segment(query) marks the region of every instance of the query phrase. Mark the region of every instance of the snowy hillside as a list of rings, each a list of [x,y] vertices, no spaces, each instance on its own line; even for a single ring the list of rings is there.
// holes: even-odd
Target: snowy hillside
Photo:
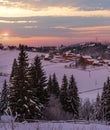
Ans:
[[[84,71],[76,69],[68,69],[63,66],[70,64],[68,63],[52,63],[48,61],[42,61],[44,68],[46,72],[47,76],[49,76],[49,74],[53,74],[55,72],[58,78],[59,83],[61,84],[62,77],[65,73],[69,79],[72,74],[73,74],[76,80],[78,88],[79,88],[79,92],[83,92],[86,91],[103,87],[103,85],[106,80],[109,75],[110,77],[110,67],[103,67],[99,69],[88,71]],[[1,51],[0,49],[0,74],[1,72],[3,76],[0,76],[0,92],[2,88],[2,86],[4,79],[8,79],[10,74],[13,61],[13,59],[18,57],[19,51]],[[84,98],[88,97],[92,99],[94,99],[99,91],[100,92],[101,92],[101,88],[100,90],[80,94],[80,97]],[[29,60],[31,63],[33,59],[36,55],[41,55],[40,53],[30,52],[28,52]]]

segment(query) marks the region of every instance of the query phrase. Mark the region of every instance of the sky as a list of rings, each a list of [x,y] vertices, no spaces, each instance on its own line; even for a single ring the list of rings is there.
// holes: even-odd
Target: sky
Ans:
[[[7,45],[12,45],[25,44],[35,46],[57,45],[66,44],[64,45],[69,44],[90,41],[96,41],[106,42],[110,41],[109,34],[110,36],[110,0],[52,0],[0,0],[0,43],[3,43]]]

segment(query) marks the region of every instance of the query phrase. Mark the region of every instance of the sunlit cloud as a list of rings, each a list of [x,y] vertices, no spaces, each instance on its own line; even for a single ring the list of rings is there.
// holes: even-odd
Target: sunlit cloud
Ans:
[[[38,26],[24,26],[24,28],[32,29],[33,28],[38,28]]]
[[[49,28],[58,29],[68,29],[68,27],[64,26],[54,26],[56,27],[51,27]]]
[[[93,1],[85,0],[79,0],[75,1],[71,0],[66,1],[64,0],[56,0],[52,1],[48,0],[27,0],[29,1],[25,0],[0,0],[0,8],[1,14],[0,12],[0,17],[9,17],[7,16],[14,17],[20,17],[37,16],[88,16],[86,17],[97,16],[110,17],[110,7],[108,6],[110,3],[110,1],[108,0],[91,0]]]
[[[27,8],[38,8],[38,7],[42,8],[49,7],[53,7],[57,6],[62,7],[66,6],[68,7],[72,6],[70,7],[78,7],[82,10],[93,10],[108,9],[106,10],[110,9],[110,0],[91,0],[93,1],[87,0],[53,0],[55,1],[49,0],[0,0],[2,7],[3,5],[7,6],[7,5],[11,7],[12,4],[14,8],[15,7],[18,6],[24,8],[22,7]]]
[[[37,23],[37,21],[24,21],[26,20],[22,21],[13,21],[9,20],[11,21],[7,20],[0,20],[0,23]]]
[[[37,16],[87,16],[85,17],[97,16],[110,17],[110,10],[103,10],[87,11],[82,11],[80,10],[76,7],[68,7],[64,6],[66,7],[48,7],[34,10],[21,8],[14,8],[10,7],[12,8],[0,7],[1,14],[0,12],[0,17],[9,17],[7,16],[14,17],[22,17]]]
[[[54,26],[56,27],[52,27],[50,28],[57,29],[61,29],[65,30],[66,29],[67,30],[78,31],[82,32],[81,31],[85,32],[90,31],[110,31],[110,26],[101,26],[87,27],[76,27],[78,28],[74,27],[62,26]]]
[[[96,26],[92,27],[88,27],[76,28],[69,28],[70,30],[83,31],[105,31],[109,30],[110,32],[110,26]]]

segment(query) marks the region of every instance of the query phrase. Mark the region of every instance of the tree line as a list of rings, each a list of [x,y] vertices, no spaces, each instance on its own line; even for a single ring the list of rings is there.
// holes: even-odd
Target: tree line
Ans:
[[[33,62],[29,64],[27,52],[26,52],[24,47],[23,44],[20,48],[20,52],[18,58],[14,60],[12,67],[12,71],[10,77],[10,79],[8,85],[5,79],[4,83],[0,101],[0,110],[1,114],[3,114],[5,109],[8,107],[12,110],[13,116],[17,114],[17,119],[18,121],[42,119],[53,119],[52,114],[56,114],[56,111],[55,113],[51,112],[52,113],[48,115],[51,102],[59,101],[61,109],[66,112],[72,113],[73,117],[78,118],[78,110],[79,102],[78,91],[73,74],[70,79],[69,85],[68,86],[66,75],[64,75],[64,77],[62,81],[62,85],[61,90],[58,83],[57,78],[55,73],[51,76],[50,74],[49,80],[46,76],[46,73],[44,72],[40,58],[37,55],[34,59]]]
[[[59,86],[59,85],[56,74],[55,73],[51,75],[47,78],[40,59],[38,56],[35,57],[32,63],[29,63],[27,52],[25,50],[24,46],[21,46],[20,49],[19,55],[17,59],[14,59],[12,67],[12,71],[10,75],[9,84],[5,79],[3,86],[0,102],[0,114],[3,115],[7,107],[10,107],[11,110],[14,117],[15,116],[17,112],[17,121],[22,122],[20,121],[29,120],[69,120],[74,119],[95,120],[105,120],[110,121],[110,81],[109,76],[106,82],[104,84],[103,91],[101,97],[98,93],[96,100],[92,102],[88,99],[87,98],[84,102],[80,99],[77,85],[75,79],[73,75],[68,79],[66,75],[63,76],[61,86]]]

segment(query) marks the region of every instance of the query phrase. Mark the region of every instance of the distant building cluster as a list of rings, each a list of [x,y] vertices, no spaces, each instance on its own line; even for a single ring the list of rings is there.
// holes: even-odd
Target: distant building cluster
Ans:
[[[72,61],[71,65],[76,67],[80,65],[81,66],[90,66],[88,65],[97,66],[103,66],[105,65],[110,66],[110,45],[98,43],[90,42],[89,43],[77,44],[66,46],[61,45],[61,46],[58,47],[54,46],[49,46],[33,47],[25,45],[25,47],[24,45],[26,51],[37,52],[41,52],[43,53],[41,57],[41,59],[47,60],[51,62],[57,63],[58,62],[68,62]],[[4,46],[1,42],[0,45],[0,49],[3,50],[20,50],[21,46],[20,44],[17,48],[17,46]]]
[[[71,53],[71,51],[67,51],[69,52],[65,52],[62,54],[56,53],[55,55],[51,53],[53,52],[47,54],[44,56],[44,60],[48,60],[48,61],[56,63],[59,62],[66,62],[64,63],[69,62],[73,61],[73,62],[75,66],[76,62],[83,65],[88,66],[88,65],[99,66],[107,65],[110,66],[110,60],[104,59],[101,57],[99,57],[95,59],[88,55],[83,55],[79,54]]]

